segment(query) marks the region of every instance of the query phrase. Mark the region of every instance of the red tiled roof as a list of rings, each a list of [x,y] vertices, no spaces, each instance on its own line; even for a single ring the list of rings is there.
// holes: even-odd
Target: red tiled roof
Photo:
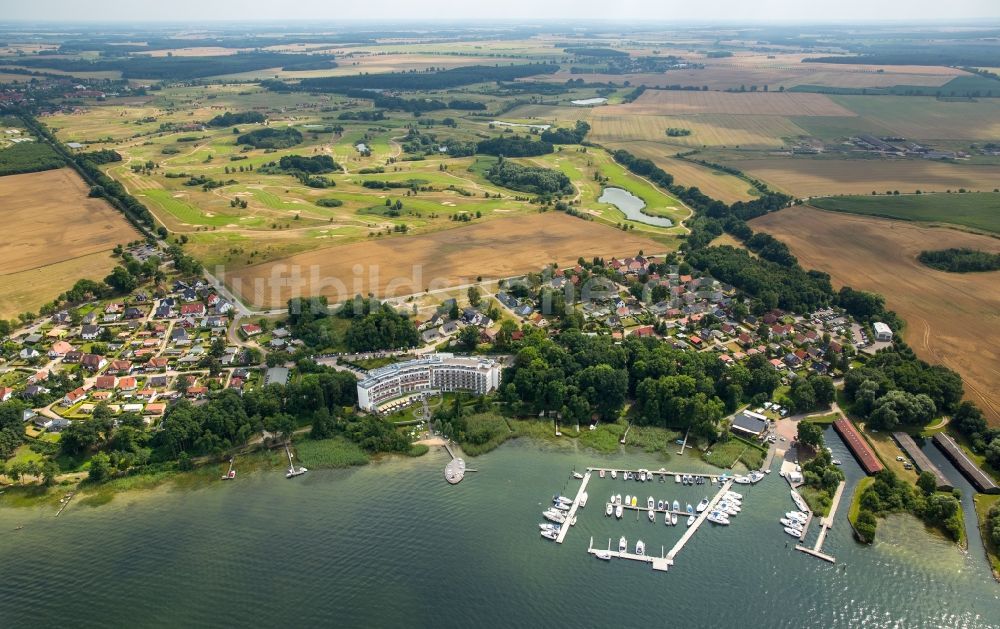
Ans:
[[[875,474],[883,469],[883,465],[874,452],[850,421],[845,418],[841,417],[834,422],[834,428],[838,432],[867,474]]]

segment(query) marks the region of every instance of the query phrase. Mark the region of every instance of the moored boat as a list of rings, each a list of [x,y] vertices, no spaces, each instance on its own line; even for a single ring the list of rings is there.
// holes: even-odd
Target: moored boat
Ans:
[[[657,509],[659,510],[663,510],[664,508],[664,502],[661,498],[657,503]]]
[[[627,552],[628,545],[627,540],[623,535],[620,539],[619,544],[619,552]]]
[[[645,546],[642,540],[637,540],[635,550],[635,554],[640,555],[645,555]]]
[[[745,476],[739,475],[734,477],[734,482],[738,484],[750,484],[750,480],[748,476]]]
[[[676,511],[680,511],[680,505],[679,501],[675,499],[672,504],[672,510],[676,512]]]
[[[621,505],[622,503],[622,496],[619,494],[618,493],[615,497],[615,504],[617,505]]]
[[[584,474],[574,471],[572,475],[574,479],[582,480],[584,476],[582,475]]]
[[[803,512],[808,512],[809,510],[808,506],[800,494],[796,491],[793,488],[790,492],[792,498],[799,510]]]
[[[606,516],[611,516],[614,510],[614,506],[611,502],[606,505]]]
[[[694,513],[694,509],[692,505],[689,503],[687,503],[685,508],[686,512],[690,514]]]
[[[631,506],[635,507],[638,505],[637,496],[632,496],[631,505]]]
[[[653,509],[649,509],[648,512],[648,517],[651,523],[655,521],[655,513]]]
[[[617,519],[621,519],[623,516],[623,506],[620,504],[618,504],[615,509],[615,515]]]
[[[678,521],[678,517],[674,512],[673,514],[669,514],[671,523],[672,526],[676,526]]]
[[[803,526],[802,522],[786,518],[780,518],[779,521],[782,525],[789,528],[793,528],[797,529],[802,530]]]
[[[696,518],[694,515],[690,515],[687,520],[687,526],[689,527],[693,525],[696,520]]]
[[[742,494],[740,494],[736,492],[730,491],[726,491],[724,495],[728,497],[730,497],[734,498],[738,500],[742,500],[743,498]]]
[[[617,470],[611,470],[611,477],[612,479],[616,479],[617,477]]]
[[[671,515],[668,511],[667,513],[664,513],[664,524],[668,526],[672,525],[671,524]]]
[[[705,496],[699,503],[696,508],[696,512],[700,513],[706,509],[709,503],[709,499]]]
[[[609,551],[605,550],[599,550],[594,552],[594,555],[599,559],[607,561],[611,560],[611,555]]]
[[[649,496],[647,499],[647,509],[652,510],[654,507],[655,501],[653,497]]]
[[[711,522],[722,525],[729,525],[730,523],[729,519],[726,514],[720,511],[716,510],[711,512],[706,518]]]
[[[541,536],[547,539],[552,540],[556,540],[558,537],[558,531],[547,530],[540,531]]]
[[[675,474],[675,483],[680,483],[681,481],[681,475],[679,474]]]
[[[560,525],[551,523],[540,523],[539,526],[540,530],[554,530],[558,531],[560,529]]]
[[[802,529],[796,529],[788,527],[784,527],[784,531],[791,536],[798,538],[802,537]]]

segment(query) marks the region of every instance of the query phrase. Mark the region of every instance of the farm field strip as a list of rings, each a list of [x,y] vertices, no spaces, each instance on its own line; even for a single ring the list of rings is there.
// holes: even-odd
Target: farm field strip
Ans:
[[[763,92],[737,93],[708,91],[647,90],[633,103],[604,107],[603,115],[679,115],[712,114],[786,116],[851,116],[855,113],[822,94]]]

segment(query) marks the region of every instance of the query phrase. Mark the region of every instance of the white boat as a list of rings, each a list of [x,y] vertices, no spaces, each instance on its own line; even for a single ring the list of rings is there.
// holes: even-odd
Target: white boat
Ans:
[[[613,505],[616,504],[616,499],[614,494],[613,494],[610,496],[609,503]]]
[[[302,475],[308,471],[306,467],[293,468],[295,467],[290,467],[286,474],[286,478],[291,478]]]
[[[699,503],[696,508],[696,512],[700,513],[706,509],[709,503],[709,499],[705,496]]]
[[[609,561],[611,557],[610,551],[604,550],[599,550],[594,552],[594,554],[597,558],[602,560]]]
[[[574,479],[582,480],[584,476],[580,473],[575,471],[572,474],[572,475]]]
[[[681,475],[679,474],[675,474],[675,483],[680,483],[681,481]]]
[[[645,555],[645,546],[642,540],[637,540],[635,550],[635,554],[640,555]]]
[[[791,536],[798,538],[802,537],[802,529],[796,529],[788,527],[784,527],[784,531]]]
[[[756,483],[765,478],[765,475],[759,471],[754,470],[749,473],[748,477],[751,483]]]
[[[615,509],[615,515],[617,519],[621,519],[623,516],[623,506],[620,504],[618,504]]]
[[[628,545],[627,540],[623,535],[620,539],[619,544],[619,552],[627,552]]]
[[[659,510],[663,510],[664,508],[664,502],[661,498],[657,503],[657,509]]]
[[[783,526],[790,528],[802,530],[803,526],[801,522],[794,520],[786,518],[780,518],[779,521]]]
[[[554,508],[561,511],[566,511],[568,512],[571,508],[571,506],[563,503],[558,503],[554,505]]]
[[[611,477],[612,479],[616,479],[617,477],[617,471],[615,470],[611,470]]]
[[[540,533],[542,537],[546,538],[550,540],[556,540],[559,534],[557,531],[547,530],[542,530]]]
[[[653,497],[649,496],[647,500],[647,509],[652,510],[654,507],[655,501]]]
[[[553,503],[559,503],[572,504],[573,501],[569,498],[562,496],[557,495],[553,497]]]
[[[648,517],[651,523],[655,521],[655,513],[653,509],[649,509],[648,512]]]
[[[690,514],[695,512],[693,506],[689,503],[688,502],[685,508],[686,512]]]
[[[599,472],[599,477],[601,478],[605,478],[605,470],[603,469],[602,468]]]
[[[556,523],[561,524],[565,522],[565,516],[559,512],[550,510],[542,513],[543,517],[548,520]]]
[[[680,502],[675,499],[672,504],[672,510],[676,512],[676,511],[680,511]]]
[[[842,461],[841,461],[838,459],[833,459],[831,462],[832,464],[837,465],[842,465]]]
[[[676,526],[678,521],[678,517],[675,513],[673,514],[669,514],[670,516],[671,524],[672,526]],[[690,526],[690,521],[689,524]]]
[[[614,510],[614,506],[611,502],[606,505],[606,516],[611,516]]]
[[[800,494],[793,489],[790,492],[792,498],[799,510],[804,512],[808,512],[809,510],[808,506]]]
[[[734,482],[738,484],[750,484],[751,482],[748,476],[744,476],[740,475],[734,477]]]
[[[619,494],[618,493],[615,497],[615,504],[620,505],[622,504],[622,496]]]
[[[643,470],[639,472],[639,475],[640,481],[645,482],[647,478],[647,476],[646,471]]]
[[[664,524],[668,526],[672,525],[671,524],[671,514],[669,513],[665,513],[664,516]]]
[[[801,512],[795,511],[785,513],[785,518],[796,521],[804,523],[808,519],[807,515]]]
[[[726,491],[724,495],[724,496],[737,499],[738,500],[742,500],[743,498],[742,494],[740,494],[736,492],[730,491]]]
[[[557,524],[547,523],[539,523],[540,530],[554,530],[558,531],[561,527]]]
[[[689,527],[693,525],[696,520],[696,518],[694,515],[690,515],[687,520],[687,526]]]
[[[738,510],[736,510],[733,506],[726,502],[722,500],[717,506],[718,511],[725,513],[730,516],[734,516],[738,514]]]
[[[589,498],[589,494],[586,492],[582,492],[580,496],[580,500],[579,505],[581,508],[586,506],[587,502]]]
[[[630,507],[632,503],[632,499],[631,495],[626,494],[625,499],[625,505]]]
[[[730,523],[729,518],[723,513],[719,511],[712,511],[707,517],[708,520],[714,523],[722,525],[729,525]]]

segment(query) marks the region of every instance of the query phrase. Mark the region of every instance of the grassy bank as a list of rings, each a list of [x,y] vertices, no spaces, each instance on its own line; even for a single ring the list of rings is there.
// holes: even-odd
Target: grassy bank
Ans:
[[[866,476],[859,481],[856,485],[848,512],[848,519],[852,526],[854,526],[860,509],[860,502],[861,496],[868,487],[874,482],[874,477]]]
[[[989,539],[985,527],[987,514],[991,507],[1000,503],[1000,495],[975,494],[974,498],[974,502],[980,534],[984,544],[985,550],[993,575],[996,580],[1000,581],[1000,548]]]
[[[295,442],[295,450],[300,463],[310,469],[327,469],[342,468],[367,464],[370,460],[369,456],[357,445],[341,437],[335,437],[328,439],[316,440],[306,437]]]
[[[761,467],[766,456],[766,450],[757,445],[734,436],[730,436],[726,442],[718,441],[702,457],[705,461],[720,468],[729,469],[735,466],[737,462],[742,462],[748,469],[755,470]]]

